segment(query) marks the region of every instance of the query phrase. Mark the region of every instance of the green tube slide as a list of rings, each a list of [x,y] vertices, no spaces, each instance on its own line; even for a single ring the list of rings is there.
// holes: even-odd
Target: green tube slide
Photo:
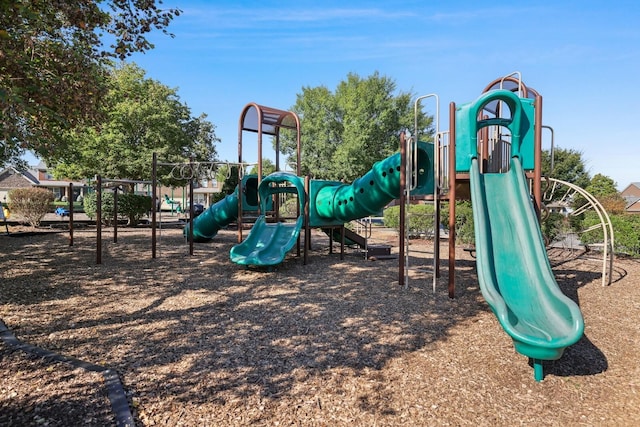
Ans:
[[[400,181],[401,155],[397,153],[375,164],[371,170],[351,184],[329,181],[312,180],[310,184],[309,199],[309,222],[311,227],[319,227],[340,224],[377,213],[400,195]],[[293,223],[268,223],[263,214],[257,220],[245,240],[232,248],[230,255],[232,261],[241,265],[271,266],[281,263],[289,250],[295,245],[305,218],[301,216]],[[236,192],[215,204],[193,221],[194,233],[194,242],[205,242],[214,237],[220,229],[238,218],[238,196]],[[289,173],[276,172],[264,178],[258,189],[259,198],[262,212],[270,211],[271,196],[280,192],[296,192],[301,205],[300,212],[304,211],[304,201],[307,197],[302,179]],[[418,145],[416,162],[417,192],[430,192],[433,188],[433,144],[420,142]],[[184,235],[188,235],[189,229],[187,224]]]
[[[539,381],[543,379],[541,360],[555,360],[561,357],[566,347],[575,343],[582,337],[584,329],[583,317],[577,304],[563,294],[555,280],[546,252],[542,236],[530,197],[522,166],[518,157],[513,157],[508,173],[483,174],[479,172],[477,157],[472,160],[470,172],[472,205],[474,215],[478,278],[482,293],[503,328],[512,339],[516,351],[533,359],[535,380]]]
[[[338,223],[343,223],[375,214],[385,207],[388,203],[400,197],[400,182],[401,160],[400,152],[374,164],[371,170],[351,184],[344,184],[323,181],[319,186],[312,185],[310,199],[312,203],[310,207],[310,226],[319,226]],[[433,191],[433,167],[432,163],[433,151],[433,145],[421,142],[418,146],[417,153],[417,189]],[[314,191],[315,187],[321,188]]]
[[[234,192],[223,199],[212,205],[204,212],[192,220],[194,242],[205,242],[210,240],[217,234],[220,229],[225,227],[237,219],[238,213],[238,188]],[[184,229],[184,235],[188,237],[191,224],[187,224]]]

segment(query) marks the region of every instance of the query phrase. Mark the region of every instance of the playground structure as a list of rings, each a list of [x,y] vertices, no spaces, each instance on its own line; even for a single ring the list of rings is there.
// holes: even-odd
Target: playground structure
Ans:
[[[345,223],[377,213],[394,199],[401,199],[401,230],[406,231],[407,206],[418,200],[431,201],[435,206],[434,240],[439,242],[440,202],[449,201],[449,296],[454,298],[455,242],[455,200],[472,200],[475,229],[478,277],[482,293],[504,330],[512,339],[516,350],[532,360],[535,380],[543,380],[542,361],[559,359],[566,348],[580,339],[585,328],[578,305],[562,294],[553,276],[539,224],[544,207],[541,186],[542,96],[511,75],[493,81],[476,101],[458,107],[452,102],[449,109],[450,131],[440,133],[437,112],[434,142],[420,141],[420,135],[401,136],[400,152],[376,163],[370,171],[350,184],[300,177],[300,126],[296,114],[251,103],[243,110],[239,123],[238,164],[242,164],[243,130],[258,133],[258,176],[239,177],[240,184],[234,193],[215,204],[185,227],[185,235],[192,241],[203,242],[213,238],[220,229],[234,222],[238,228],[238,244],[231,249],[230,259],[237,264],[269,267],[281,263],[297,243],[299,256],[301,235],[304,235],[304,261],[306,265],[311,227],[339,229],[343,251],[345,238]],[[282,128],[297,132],[297,174],[279,171],[279,133]],[[262,134],[275,137],[277,172],[262,178]],[[408,267],[408,244],[405,251],[405,232],[400,232],[399,283],[403,284]],[[295,216],[281,217],[279,207],[295,199]],[[434,290],[439,271],[439,251],[434,248]],[[255,221],[247,238],[243,239],[243,222]],[[416,99],[416,116],[419,100],[433,95]],[[605,238],[605,251],[610,244]]]

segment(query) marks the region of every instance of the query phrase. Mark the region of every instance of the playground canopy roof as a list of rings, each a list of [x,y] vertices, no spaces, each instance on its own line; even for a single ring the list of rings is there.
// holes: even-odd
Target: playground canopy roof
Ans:
[[[292,112],[259,105],[254,103],[250,103],[245,108],[241,117],[241,130],[251,131],[256,132],[260,131],[264,134],[273,135],[277,135],[281,128],[297,130],[299,123],[296,115]]]

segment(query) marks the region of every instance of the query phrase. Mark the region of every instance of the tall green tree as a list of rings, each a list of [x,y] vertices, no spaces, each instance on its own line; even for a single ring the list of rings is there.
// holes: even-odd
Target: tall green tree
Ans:
[[[571,149],[555,148],[553,158],[553,171],[551,168],[551,153],[547,150],[542,150],[542,175],[554,178],[571,183],[585,189],[589,185],[591,180],[580,151]]]
[[[15,161],[26,150],[31,150],[45,160],[54,159],[66,146],[60,142],[65,130],[82,124],[95,123],[104,110],[100,105],[107,88],[105,66],[115,59],[125,59],[134,52],[144,52],[154,47],[145,37],[152,30],[165,31],[172,19],[181,12],[177,9],[161,9],[162,0],[70,0],[53,2],[25,0],[1,0],[0,5],[0,166]]]
[[[414,130],[414,114],[411,92],[396,92],[396,85],[394,81],[376,72],[367,78],[362,78],[356,74],[351,73],[337,87],[334,92],[323,86],[315,87],[303,87],[292,110],[300,116],[302,133],[301,148],[302,173],[309,174],[317,178],[351,181],[367,172],[375,162],[391,155],[399,149],[399,135],[404,129]],[[290,166],[294,167],[296,147],[292,133],[285,133],[281,141],[281,152],[289,156]],[[421,134],[431,135],[432,117],[420,112],[418,121]]]
[[[615,181],[611,178],[605,175],[597,174],[591,179],[590,183],[585,190],[595,197],[609,213],[618,214],[624,213],[626,203],[624,198],[617,190]]]
[[[166,163],[187,162],[191,158],[197,161],[216,161],[215,143],[219,141],[214,132],[215,126],[206,120],[206,116],[192,117],[190,110],[185,104],[181,103],[176,91],[155,80],[146,78],[144,70],[133,64],[124,64],[120,67],[112,69],[108,81],[109,89],[105,95],[103,116],[109,118],[97,126],[79,126],[66,133],[67,150],[60,155],[53,171],[55,176],[82,179],[99,174],[112,179],[124,179],[147,180],[151,179],[152,153],[157,151],[159,160]],[[158,169],[161,180],[167,184],[179,184],[176,180],[171,180],[170,174],[175,178],[189,175],[167,167]]]
[[[266,158],[262,158],[262,171],[263,177],[268,175],[276,171],[276,167],[274,163],[271,159]],[[259,174],[258,173],[258,166],[256,163],[251,169],[249,173],[255,175]]]

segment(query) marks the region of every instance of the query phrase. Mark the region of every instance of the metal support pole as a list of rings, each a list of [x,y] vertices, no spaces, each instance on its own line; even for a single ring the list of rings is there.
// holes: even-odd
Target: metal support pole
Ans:
[[[69,246],[73,246],[73,238],[74,240],[73,229],[74,223],[73,218],[74,214],[73,191],[73,183],[69,183],[69,195],[68,199],[69,203]]]
[[[541,183],[542,175],[541,171],[542,167],[541,157],[542,147],[542,96],[538,95],[535,99],[534,138],[534,168],[533,191],[536,213],[539,222],[541,218],[542,201],[541,188]]]
[[[455,150],[456,130],[456,123],[455,119],[456,105],[451,101],[449,111],[450,126],[449,143],[449,231],[449,250],[448,267],[449,271],[448,284],[448,294],[450,298],[455,298],[455,244],[456,234],[455,223],[456,205],[456,154]]]
[[[406,200],[407,202],[406,188],[407,172],[406,174],[407,162],[407,153],[405,139],[405,134],[403,131],[400,135],[400,154],[401,158],[400,179],[400,197],[399,220],[399,268],[398,281],[400,286],[405,286],[405,250],[406,228]]]
[[[96,243],[97,247],[96,256],[96,264],[102,264],[102,226],[101,222],[102,212],[102,179],[100,175],[97,175],[96,202]]]
[[[157,154],[158,153],[154,152],[152,158],[152,215],[151,219],[152,237],[152,258],[155,259],[156,257],[156,218],[158,206],[157,199],[158,201],[157,188]]]
[[[191,173],[191,177],[189,180],[189,195],[190,199],[189,214],[189,252],[192,257],[194,254],[194,239],[193,235],[194,231],[193,223],[194,207],[194,184],[193,173]],[[191,159],[191,167],[192,165],[193,159]]]
[[[113,229],[114,227],[113,242],[117,244],[118,225],[118,186],[114,187],[113,198],[114,202],[113,207]]]

